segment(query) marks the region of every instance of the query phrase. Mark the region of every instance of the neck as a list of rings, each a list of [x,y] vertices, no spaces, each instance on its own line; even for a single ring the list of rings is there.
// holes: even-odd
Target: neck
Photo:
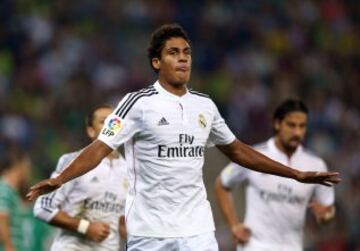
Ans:
[[[290,159],[296,150],[297,149],[290,149],[285,147],[281,142],[278,137],[275,137],[275,144],[278,149],[286,155]]]
[[[187,90],[186,85],[186,83],[182,84],[172,84],[166,81],[160,77],[159,78],[159,82],[162,87],[167,91],[175,95],[180,97],[186,94]]]
[[[3,175],[3,179],[5,183],[15,190],[18,191],[19,186],[20,182],[19,183],[18,175],[13,172],[9,172],[11,173],[7,173]]]

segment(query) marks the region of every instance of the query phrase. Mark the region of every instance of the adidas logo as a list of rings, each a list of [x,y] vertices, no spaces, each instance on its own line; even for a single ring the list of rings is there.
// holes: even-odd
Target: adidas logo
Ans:
[[[89,181],[94,182],[99,182],[98,178],[95,176]]]
[[[169,125],[169,123],[163,116],[158,123],[157,125],[160,126],[165,125]]]

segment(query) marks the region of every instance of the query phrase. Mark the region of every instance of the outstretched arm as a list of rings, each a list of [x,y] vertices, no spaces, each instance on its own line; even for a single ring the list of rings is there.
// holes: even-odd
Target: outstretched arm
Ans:
[[[284,177],[291,178],[303,183],[315,183],[330,186],[334,183],[340,182],[339,173],[333,172],[304,172],[285,166],[278,162],[274,161],[258,152],[252,149],[252,148],[236,139],[236,140],[231,143],[227,145],[217,145],[218,149],[226,155],[234,162],[240,165],[255,171],[271,174]]]
[[[88,172],[97,166],[101,161],[105,157],[114,150],[100,140],[95,140],[84,149],[69,165],[60,175],[54,178],[44,180],[31,187],[27,197],[30,200],[35,200],[39,196],[50,192],[55,190],[68,181],[80,176]]]

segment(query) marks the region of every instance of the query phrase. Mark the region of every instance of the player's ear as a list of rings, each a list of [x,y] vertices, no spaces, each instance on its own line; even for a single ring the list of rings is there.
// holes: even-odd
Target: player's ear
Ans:
[[[95,130],[91,127],[88,126],[86,129],[87,134],[89,138],[94,139],[92,138],[96,138],[97,135],[96,134]]]
[[[152,62],[151,60],[153,68],[157,70],[160,70],[160,67],[161,63],[159,59],[160,58],[152,58]]]
[[[279,120],[275,120],[273,124],[273,129],[274,127],[275,132],[278,132],[280,128],[280,121]]]

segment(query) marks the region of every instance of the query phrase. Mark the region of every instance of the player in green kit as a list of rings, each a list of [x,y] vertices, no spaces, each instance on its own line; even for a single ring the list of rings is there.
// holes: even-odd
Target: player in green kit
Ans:
[[[23,152],[13,149],[3,151],[0,155],[0,175],[1,173],[0,181],[0,251],[25,251],[23,243],[24,235],[23,237],[21,200],[19,192],[22,185],[27,183],[31,164],[29,156]]]

